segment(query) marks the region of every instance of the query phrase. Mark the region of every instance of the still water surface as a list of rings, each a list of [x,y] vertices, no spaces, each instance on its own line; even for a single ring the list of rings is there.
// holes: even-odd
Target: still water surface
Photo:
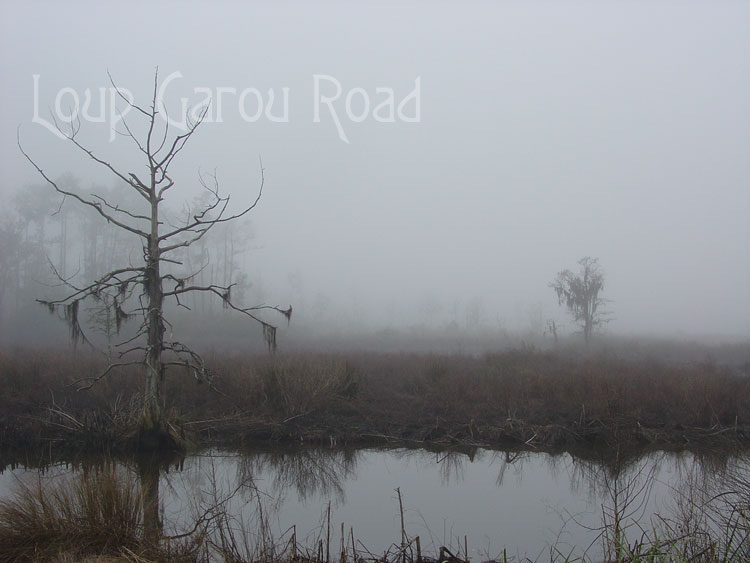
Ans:
[[[271,535],[279,541],[288,540],[290,527],[295,526],[299,545],[312,546],[326,536],[327,506],[331,509],[331,550],[337,551],[342,522],[348,539],[352,532],[360,547],[378,553],[401,541],[401,525],[397,489],[401,490],[406,532],[410,537],[420,536],[423,551],[436,553],[443,544],[463,553],[464,535],[473,561],[497,557],[504,547],[509,556],[548,560],[551,549],[596,557],[601,551],[600,530],[603,514],[613,507],[615,489],[640,495],[628,511],[626,523],[636,523],[650,530],[654,514],[668,515],[674,511],[675,499],[688,481],[720,479],[726,468],[748,460],[656,452],[626,463],[582,461],[567,454],[552,455],[543,453],[475,450],[470,455],[410,449],[371,449],[355,450],[298,448],[293,450],[243,453],[211,450],[191,457],[161,475],[159,489],[162,517],[167,534],[183,532],[209,504],[225,500],[235,527],[256,542],[261,514],[268,524]],[[20,468],[0,474],[0,496],[7,496],[15,481],[32,482],[40,477],[40,471]],[[65,465],[45,469],[43,480],[57,479],[71,470]],[[122,471],[136,471],[124,464]]]

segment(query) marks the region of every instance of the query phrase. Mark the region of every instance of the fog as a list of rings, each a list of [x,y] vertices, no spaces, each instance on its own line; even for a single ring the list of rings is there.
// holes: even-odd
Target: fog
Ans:
[[[265,168],[262,201],[236,232],[238,269],[248,274],[247,299],[296,309],[285,337],[294,340],[296,330],[344,334],[407,330],[504,331],[541,334],[553,318],[567,335],[578,330],[549,285],[557,273],[586,256],[598,258],[607,279],[603,290],[612,318],[602,329],[608,334],[741,340],[750,338],[750,8],[747,2],[603,2],[370,3],[320,2],[2,3],[0,39],[3,100],[1,106],[0,224],[18,217],[17,203],[44,181],[20,153],[16,140],[53,179],[71,174],[84,190],[94,185],[117,191],[112,175],[52,132],[52,116],[67,116],[77,96],[84,110],[79,137],[102,158],[126,172],[144,170],[143,155],[120,131],[107,73],[140,104],[150,106],[156,66],[170,117],[180,120],[182,97],[192,105],[211,95],[208,117],[172,166],[177,184],[167,204],[176,210],[199,193],[198,170],[216,171],[222,189],[238,205],[254,200]],[[16,338],[22,311],[42,309],[32,301],[52,291],[41,278],[12,289],[6,275],[2,308],[4,339]],[[81,252],[73,250],[67,270],[84,274]],[[48,185],[45,189],[54,213],[61,200]],[[93,98],[86,113],[84,103],[87,88]],[[0,248],[9,260],[9,241]],[[53,264],[59,251],[48,251]],[[210,260],[221,263],[217,249]]]

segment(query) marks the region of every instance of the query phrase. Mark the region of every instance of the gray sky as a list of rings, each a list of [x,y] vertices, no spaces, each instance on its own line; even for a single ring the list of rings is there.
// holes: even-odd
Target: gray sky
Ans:
[[[45,3],[5,1],[0,19],[3,101],[0,110],[0,189],[5,193],[38,179],[15,147],[18,124],[26,147],[53,176],[70,170],[86,183],[109,180],[36,122],[34,76],[38,75],[37,108],[47,119],[62,88],[95,92],[90,114],[99,111],[98,89],[108,87],[107,70],[142,103],[149,104],[155,66],[163,79],[178,71],[165,96],[171,115],[179,115],[179,96],[201,99],[195,88],[208,88],[214,95],[211,116],[216,120],[218,88],[236,88],[223,98],[222,123],[205,123],[175,168],[187,198],[195,194],[197,168],[217,169],[224,190],[240,201],[252,198],[259,179],[258,155],[262,155],[267,180],[264,198],[253,219],[257,236],[249,261],[273,300],[284,305],[293,298],[288,274],[299,273],[309,301],[322,291],[343,310],[362,309],[374,326],[398,326],[428,298],[443,302],[443,321],[479,299],[490,323],[523,328],[534,310],[564,320],[548,284],[557,272],[587,255],[599,258],[607,274],[606,291],[615,319],[607,330],[674,335],[715,334],[750,337],[750,2],[661,2],[347,3],[341,2]],[[110,121],[83,124],[82,134],[105,158],[134,167],[142,166],[125,138],[109,142]],[[288,122],[250,121],[240,113],[239,92],[255,87],[267,102],[270,87],[278,98],[271,114],[281,115],[282,88],[288,88]],[[386,98],[376,88],[391,88],[398,106],[419,80],[419,122],[377,122],[372,110]],[[330,75],[344,91],[333,105],[349,143],[343,142],[326,104],[320,105],[320,123],[314,123],[314,75]],[[370,99],[370,112],[356,123],[346,114],[345,95],[361,87]],[[362,90],[352,92],[352,113],[363,113]],[[255,113],[255,94],[245,98],[245,114]],[[403,109],[406,117],[417,117],[412,99]],[[321,81],[323,95],[333,95],[333,82]]]

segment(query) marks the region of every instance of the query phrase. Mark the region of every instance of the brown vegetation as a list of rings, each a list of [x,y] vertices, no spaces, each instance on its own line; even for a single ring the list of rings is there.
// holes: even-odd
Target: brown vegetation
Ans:
[[[118,553],[121,549],[134,549],[138,547],[141,509],[137,488],[132,479],[127,480],[119,479],[113,470],[45,486],[39,481],[31,487],[21,487],[13,498],[0,500],[0,559],[7,561],[20,561],[43,560],[64,554],[81,558],[88,554]]]
[[[700,443],[746,443],[750,435],[750,377],[735,370],[708,363],[690,365],[599,357],[574,357],[530,350],[515,350],[478,357],[426,355],[310,355],[240,356],[208,359],[215,372],[212,385],[189,380],[176,371],[166,379],[166,408],[174,431],[198,444],[219,443],[304,442],[361,444],[390,441],[436,445],[509,446],[555,448],[628,443],[634,445],[681,446]],[[35,444],[87,450],[124,448],[137,425],[141,372],[136,369],[108,376],[86,391],[76,391],[76,383],[99,374],[103,361],[80,354],[18,351],[0,353],[0,438],[5,451]]]

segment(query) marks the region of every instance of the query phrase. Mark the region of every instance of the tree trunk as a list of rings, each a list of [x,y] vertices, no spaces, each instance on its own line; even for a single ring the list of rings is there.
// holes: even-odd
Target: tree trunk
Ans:
[[[145,359],[145,376],[146,380],[143,415],[140,432],[140,446],[144,449],[157,449],[166,444],[169,439],[164,413],[163,397],[164,371],[162,360],[164,326],[162,314],[163,298],[163,289],[161,284],[158,221],[158,201],[155,193],[152,200],[151,231],[147,245],[146,253],[145,288],[147,296],[147,345]]]
[[[585,318],[584,331],[584,337],[586,345],[588,346],[590,342],[591,332],[592,334],[592,328],[593,324],[589,318]]]

